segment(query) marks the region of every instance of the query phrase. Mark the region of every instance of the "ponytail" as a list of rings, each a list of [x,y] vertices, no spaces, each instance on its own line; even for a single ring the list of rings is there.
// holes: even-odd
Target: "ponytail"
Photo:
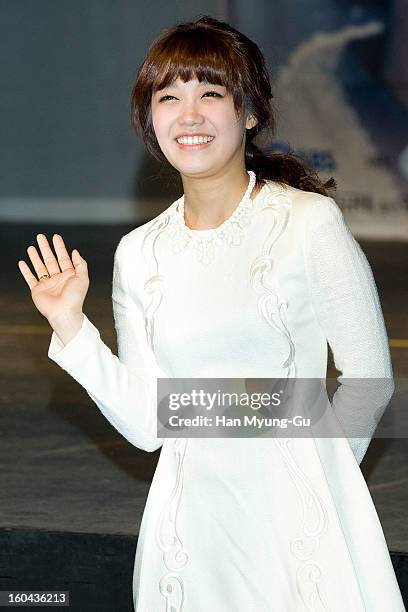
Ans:
[[[315,170],[309,166],[291,150],[287,153],[266,153],[262,151],[252,142],[246,142],[245,161],[247,170],[253,170],[256,174],[258,180],[272,180],[282,185],[289,185],[305,191],[311,191],[319,193],[323,195],[329,195],[336,190],[336,180],[332,177],[324,183],[322,181]]]

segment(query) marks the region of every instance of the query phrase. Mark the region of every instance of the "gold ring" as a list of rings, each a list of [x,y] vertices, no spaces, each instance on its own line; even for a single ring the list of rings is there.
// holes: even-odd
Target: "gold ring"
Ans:
[[[48,274],[44,274],[46,275],[41,275],[43,276],[39,277],[39,280],[42,280],[44,278],[50,278],[50,275]]]

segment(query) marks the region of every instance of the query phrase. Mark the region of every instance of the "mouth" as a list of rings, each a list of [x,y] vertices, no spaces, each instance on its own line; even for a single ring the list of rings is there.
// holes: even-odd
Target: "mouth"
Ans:
[[[175,139],[176,143],[181,150],[200,150],[209,147],[215,138],[216,137],[210,136],[200,136],[196,137],[187,136],[181,137]]]

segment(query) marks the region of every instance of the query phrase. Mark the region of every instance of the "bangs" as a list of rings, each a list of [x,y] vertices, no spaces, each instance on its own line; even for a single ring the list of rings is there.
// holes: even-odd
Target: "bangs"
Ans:
[[[156,51],[152,73],[153,79],[151,90],[155,92],[170,85],[179,77],[184,83],[195,78],[200,82],[205,82],[225,86],[228,92],[239,98],[239,91],[242,85],[239,67],[237,63],[238,57],[230,58],[231,49],[218,37],[211,36],[210,31],[198,30],[187,32],[179,32],[174,36],[164,41],[160,48]]]

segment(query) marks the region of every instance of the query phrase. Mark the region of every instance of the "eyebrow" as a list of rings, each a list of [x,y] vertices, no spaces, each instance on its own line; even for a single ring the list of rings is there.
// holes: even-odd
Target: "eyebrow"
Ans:
[[[212,85],[213,86],[218,86],[223,87],[223,85],[215,84],[217,83],[212,83],[209,81],[205,80],[198,83],[197,87],[204,86]],[[175,81],[174,81],[168,85],[167,86],[162,88],[163,89],[169,88],[174,87],[172,88],[180,89],[180,88],[179,84]]]

